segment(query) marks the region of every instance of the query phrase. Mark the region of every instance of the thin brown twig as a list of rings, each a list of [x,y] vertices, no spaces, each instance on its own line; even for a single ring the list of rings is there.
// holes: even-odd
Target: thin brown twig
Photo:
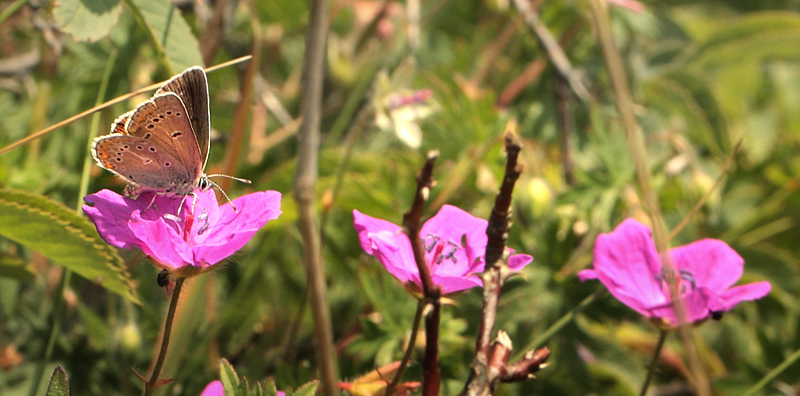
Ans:
[[[42,130],[32,134],[9,145],[0,149],[0,156],[29,142],[42,137],[58,129],[96,112],[122,102],[133,97],[160,87],[166,82],[166,80],[161,82],[144,87],[130,93],[123,95],[99,105],[93,107],[76,115],[66,119]],[[247,55],[206,69],[206,72],[209,72],[238,63],[252,59],[252,55]]]
[[[491,343],[499,301],[499,297],[505,277],[504,270],[507,234],[509,228],[510,208],[513,190],[522,170],[522,166],[517,162],[521,146],[516,136],[508,131],[505,135],[505,143],[507,158],[505,174],[486,228],[487,242],[485,257],[485,266],[486,270],[482,276],[484,287],[482,316],[477,338],[475,357],[471,365],[471,373],[463,391],[468,395],[489,395],[501,380],[500,372],[504,371],[511,349],[510,340],[506,339]],[[501,369],[492,372],[496,366]]]
[[[514,382],[526,380],[543,367],[550,354],[547,348],[529,351],[514,365],[509,364],[513,344],[505,331],[499,331],[496,340],[490,344],[491,337],[494,328],[501,290],[505,281],[510,275],[507,263],[508,258],[506,243],[510,222],[512,196],[514,187],[522,171],[522,166],[517,163],[521,145],[517,137],[510,131],[505,134],[505,145],[507,153],[507,159],[505,175],[486,229],[487,243],[485,258],[487,270],[482,275],[484,286],[482,317],[477,337],[475,357],[470,367],[470,376],[461,393],[470,396],[487,396],[493,394],[501,382]]]
[[[428,153],[427,161],[417,176],[417,188],[412,206],[403,216],[403,229],[409,239],[421,280],[425,302],[424,312],[425,316],[425,331],[426,337],[425,354],[423,364],[423,396],[439,396],[440,380],[438,346],[441,303],[441,288],[433,283],[429,268],[425,259],[424,251],[420,235],[420,224],[423,210],[434,183],[432,177],[434,164],[439,154],[437,150]]]
[[[261,26],[257,16],[256,5],[252,1],[247,3],[250,8],[251,14],[251,24],[253,32],[253,40],[252,49],[253,61],[249,63],[241,81],[240,88],[240,100],[236,107],[232,124],[229,135],[229,143],[226,150],[223,170],[221,173],[228,175],[235,175],[237,166],[241,157],[243,157],[242,151],[244,146],[245,135],[245,131],[252,107],[252,103],[251,99],[253,90],[253,81],[260,65],[260,54],[262,43],[260,32]],[[233,179],[227,178],[222,178],[219,183],[222,190],[226,190],[230,188]]]
[[[337,368],[331,321],[327,298],[326,277],[323,261],[318,218],[315,206],[315,191],[317,182],[320,138],[319,133],[322,109],[322,90],[324,79],[325,46],[328,28],[327,14],[328,14],[327,2],[323,0],[312,0],[310,6],[310,16],[304,57],[302,114],[303,120],[298,137],[298,160],[295,180],[294,193],[298,208],[299,226],[305,247],[302,258],[307,273],[320,375],[323,386],[322,392],[327,396],[335,396],[339,394]]]
[[[574,186],[576,182],[574,171],[574,165],[572,161],[569,141],[573,133],[572,110],[572,99],[566,83],[563,78],[557,78],[555,82],[555,89],[557,116],[557,122],[559,134],[559,142],[561,150],[561,159],[565,181],[570,186]]]
[[[556,39],[539,17],[538,12],[531,4],[529,0],[514,0],[514,4],[523,15],[526,21],[547,53],[549,59],[553,64],[558,72],[563,76],[577,96],[582,100],[586,102],[592,102],[592,96],[581,80],[579,75],[572,67],[571,63]]]

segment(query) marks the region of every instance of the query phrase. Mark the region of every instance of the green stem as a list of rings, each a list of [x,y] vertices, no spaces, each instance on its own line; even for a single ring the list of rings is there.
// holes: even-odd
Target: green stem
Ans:
[[[573,320],[575,316],[597,299],[605,294],[606,290],[607,289],[603,288],[583,300],[575,307],[563,316],[546,330],[524,347],[520,349],[518,353],[509,361],[518,361],[527,351],[531,351],[540,346],[556,333]]]
[[[640,396],[644,396],[645,395],[654,375],[657,364],[659,357],[667,336],[669,334],[667,330],[661,329],[659,338],[658,342],[654,351],[653,358],[649,367],[647,376],[640,393]]]
[[[177,278],[170,303],[167,315],[165,320],[165,324],[160,351],[155,365],[149,381],[145,384],[145,388],[143,392],[143,396],[153,396],[159,381],[159,376],[166,357],[173,323],[177,307],[182,286],[186,278]]]
[[[756,384],[745,392],[742,396],[750,396],[755,394],[760,391],[763,387],[786,369],[796,362],[800,357],[800,349],[798,349],[778,366],[776,367],[765,376]]]
[[[393,380],[386,390],[385,395],[393,395],[396,388],[402,379],[404,371],[408,364],[416,344],[416,340],[425,304],[424,299],[419,299],[417,309],[413,320],[412,331],[409,340],[408,345],[397,371],[397,372]]]
[[[40,384],[40,380],[43,376],[45,371],[45,367],[50,360],[59,331],[61,322],[64,302],[64,292],[71,279],[71,271],[65,268],[54,297],[54,307],[51,313],[52,317],[52,324],[48,341],[43,359],[38,363],[32,384],[29,393],[30,396],[37,395]],[[101,83],[96,99],[95,105],[97,106],[103,102],[115,61],[117,52],[113,50],[110,55],[102,78]],[[76,205],[76,211],[81,215],[82,200],[81,198],[87,195],[91,162],[90,156],[86,155],[84,160],[81,183],[78,192],[79,199]],[[99,113],[95,113],[91,121],[87,147],[90,147],[92,142],[98,131],[99,127]],[[4,13],[0,18],[0,24],[6,16],[5,14],[10,9],[6,9]],[[25,3],[25,0],[19,3]]]
[[[175,73],[169,60],[166,55],[165,51],[162,40],[161,42],[157,36],[156,38],[155,32],[150,28],[140,10],[133,0],[124,0],[125,2],[131,10],[135,18],[139,24],[144,30],[152,43],[157,55],[170,75],[174,75]],[[174,6],[171,10],[170,18],[174,10]]]
[[[24,5],[26,4],[28,0],[17,0],[17,1],[8,6],[0,15],[0,25],[8,18],[12,15]]]

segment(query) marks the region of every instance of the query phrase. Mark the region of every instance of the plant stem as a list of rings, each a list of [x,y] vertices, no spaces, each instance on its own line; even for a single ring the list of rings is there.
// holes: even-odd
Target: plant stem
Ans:
[[[298,159],[294,190],[299,216],[299,225],[304,245],[302,260],[306,269],[309,288],[320,377],[322,381],[324,396],[335,396],[339,394],[336,358],[330,314],[327,297],[325,269],[322,260],[322,250],[319,226],[315,203],[318,168],[320,136],[319,132],[322,113],[322,90],[324,83],[324,72],[326,41],[328,26],[328,6],[325,0],[312,0],[310,4],[309,23],[304,56],[304,66],[302,74],[303,86],[302,124],[298,136]]]
[[[645,395],[654,375],[655,371],[661,351],[664,345],[666,338],[669,333],[667,330],[661,329],[659,339],[653,354],[653,358],[648,369],[648,373],[645,381],[640,392],[640,396],[644,396]]]
[[[28,0],[19,0],[9,5],[0,15],[0,25],[8,18],[26,4]]]
[[[605,64],[615,96],[615,102],[634,164],[641,192],[644,207],[652,223],[653,238],[665,270],[675,273],[675,269],[667,253],[668,243],[657,195],[652,182],[647,163],[648,157],[643,135],[635,114],[633,98],[620,52],[614,39],[605,2],[598,0],[591,0],[590,3]],[[678,330],[685,348],[693,386],[699,396],[711,396],[712,392],[709,378],[703,367],[694,337],[693,328],[687,322],[686,308],[679,297],[678,282],[670,281],[670,294],[675,312],[680,325]]]
[[[151,396],[154,394],[159,381],[159,376],[166,357],[171,334],[172,326],[176,312],[182,286],[186,278],[177,278],[165,321],[165,325],[159,355],[150,378],[145,384],[145,388],[143,392],[143,396]]]
[[[407,235],[411,245],[416,265],[418,269],[424,295],[425,327],[426,340],[423,367],[423,396],[438,396],[441,382],[439,366],[439,356],[438,349],[441,303],[441,287],[434,284],[425,257],[421,239],[419,235],[422,212],[433,185],[432,173],[435,162],[439,155],[439,151],[431,151],[423,168],[417,176],[417,188],[412,206],[403,216],[403,231]]]
[[[151,42],[156,52],[156,55],[170,75],[174,75],[175,71],[167,56],[163,45],[165,37],[156,37],[155,33],[148,25],[137,4],[132,0],[124,0],[128,7],[132,12],[136,21],[144,31]],[[170,14],[175,12],[175,6],[170,6]],[[167,20],[173,16],[169,15]]]
[[[420,299],[418,302],[417,309],[413,320],[412,329],[407,348],[402,359],[395,376],[393,380],[386,390],[385,395],[393,395],[397,386],[402,380],[403,373],[409,362],[416,344],[416,340],[422,315],[425,305],[424,300]]]

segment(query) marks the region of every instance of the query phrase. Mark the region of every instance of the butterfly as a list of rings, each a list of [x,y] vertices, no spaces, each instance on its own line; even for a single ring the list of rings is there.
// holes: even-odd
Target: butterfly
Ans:
[[[126,196],[137,196],[143,193],[152,192],[172,196],[194,195],[196,188],[205,191],[216,185],[209,177],[222,176],[248,183],[250,181],[225,175],[208,175],[204,173],[210,147],[210,117],[207,78],[204,70],[196,65],[171,78],[157,90],[153,97],[133,110],[118,117],[112,124],[110,134],[96,138],[92,146],[92,156],[99,166],[116,174],[129,182],[124,191]]]

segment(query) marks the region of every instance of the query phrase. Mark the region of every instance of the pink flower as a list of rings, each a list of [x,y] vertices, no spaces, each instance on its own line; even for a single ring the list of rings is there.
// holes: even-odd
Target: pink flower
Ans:
[[[444,205],[436,215],[430,219],[421,227],[420,234],[425,251],[425,256],[434,284],[441,286],[443,295],[482,285],[481,280],[475,274],[484,271],[484,256],[487,242],[486,231],[487,221],[470,215],[466,212],[454,206]],[[369,254],[375,256],[382,265],[394,276],[406,285],[416,285],[417,290],[421,290],[421,279],[414,259],[410,241],[400,227],[387,221],[370,217],[354,210],[354,223],[362,248]],[[534,259],[530,255],[519,254],[509,257],[509,268],[516,272]]]
[[[111,245],[127,249],[138,248],[151,258],[155,265],[167,270],[176,276],[189,277],[210,270],[212,266],[231,255],[245,245],[260,228],[280,215],[280,193],[275,191],[255,192],[232,201],[239,213],[229,203],[219,207],[213,191],[198,191],[196,205],[193,197],[187,197],[179,214],[178,207],[181,203],[181,197],[170,197],[151,193],[143,194],[136,199],[124,197],[107,189],[83,198],[89,205],[84,205],[83,210],[95,225],[100,236]]]
[[[664,325],[675,326],[678,322],[667,281],[668,277],[677,278],[680,295],[689,322],[696,322],[711,317],[718,318],[722,313],[731,309],[742,301],[763,298],[771,289],[771,285],[765,281],[732,287],[742,276],[744,261],[735,251],[722,241],[713,239],[705,239],[683,246],[669,250],[668,254],[676,274],[668,274],[661,261],[649,228],[633,219],[627,219],[611,233],[599,235],[595,244],[593,269],[583,270],[578,275],[580,280],[599,279],[616,298],[638,312],[650,318],[660,318]]]
[[[215,380],[208,384],[200,395],[201,396],[225,396],[224,392],[224,388],[222,382],[218,380]],[[285,396],[285,392],[281,391],[277,391],[277,396]]]

